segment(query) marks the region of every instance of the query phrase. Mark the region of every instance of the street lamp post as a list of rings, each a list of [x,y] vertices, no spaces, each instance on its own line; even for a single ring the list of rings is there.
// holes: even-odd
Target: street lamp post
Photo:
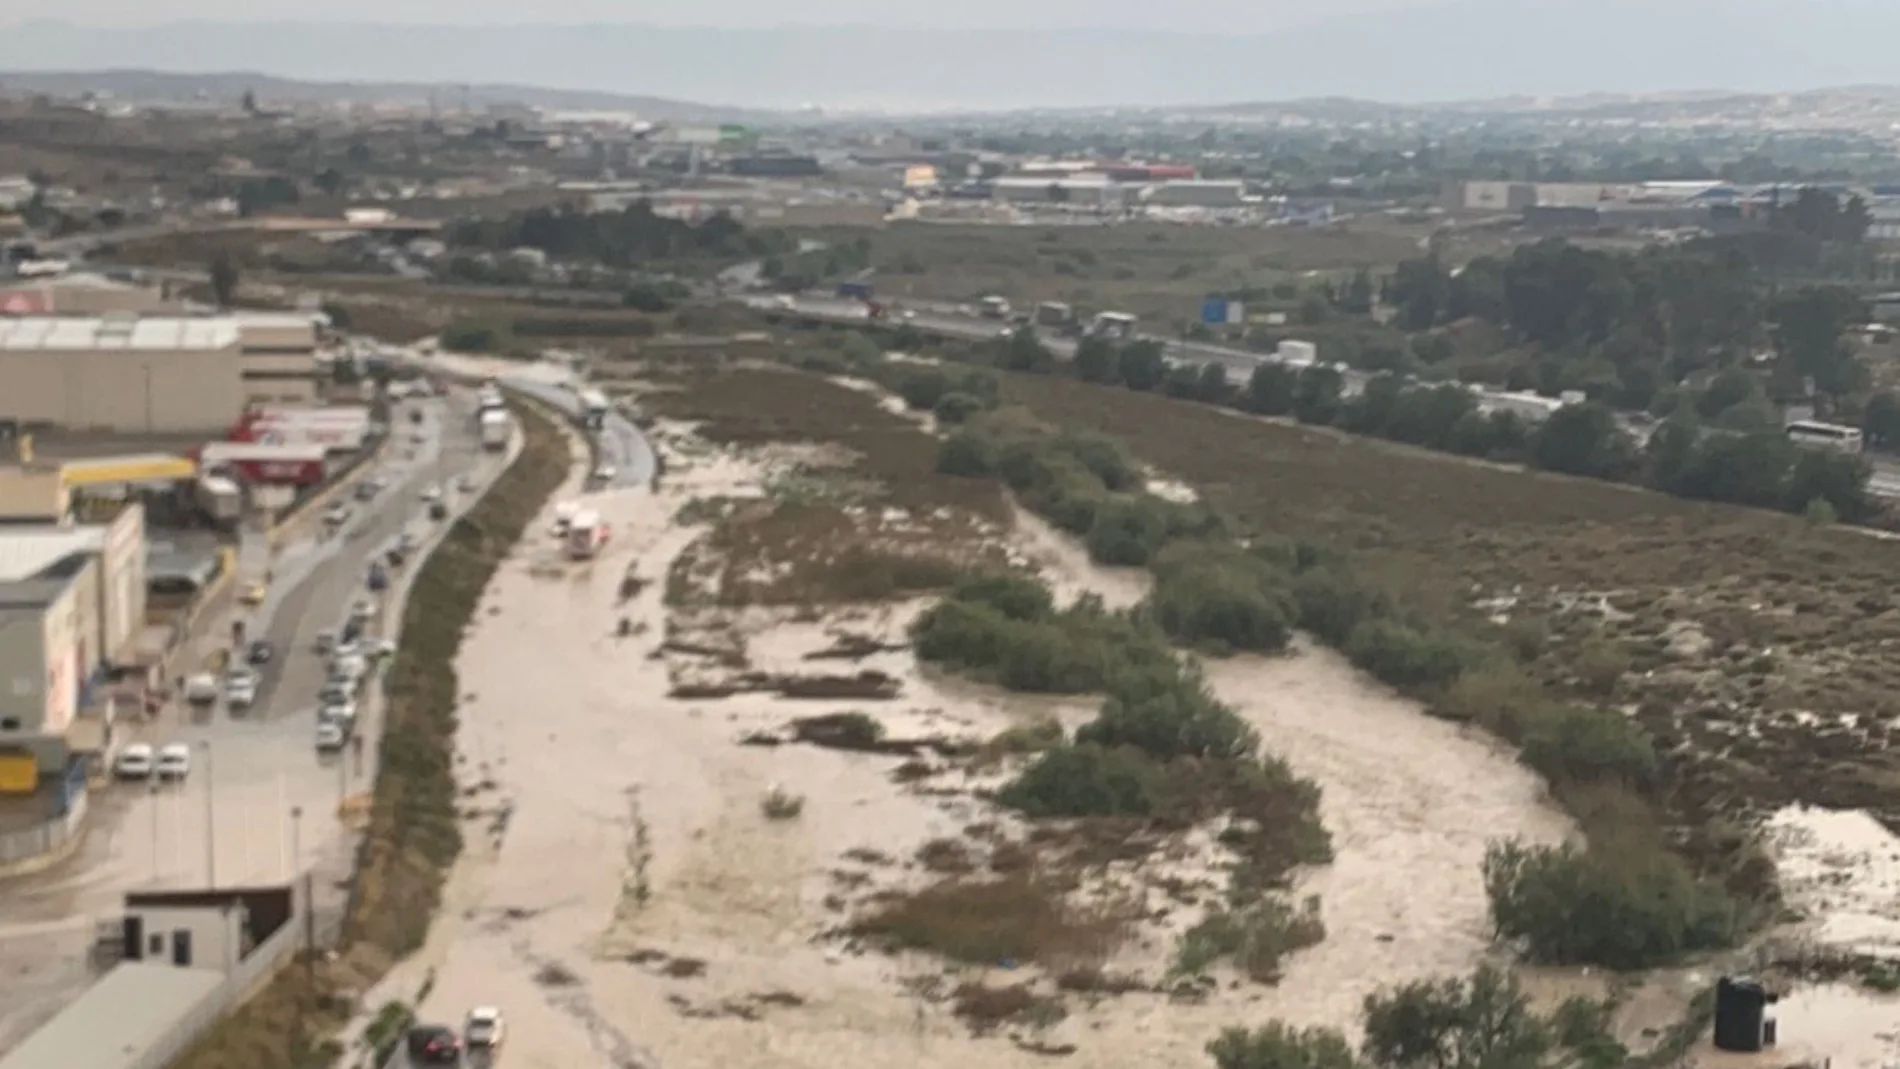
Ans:
[[[148,788],[148,804],[151,814],[151,830],[150,841],[153,852],[153,881],[155,886],[161,882],[160,874],[159,825],[159,791],[155,776]]]
[[[207,882],[208,889],[215,890],[217,885],[215,831],[215,770],[212,744],[208,739],[199,743],[205,758],[205,780],[206,784],[205,803]]]

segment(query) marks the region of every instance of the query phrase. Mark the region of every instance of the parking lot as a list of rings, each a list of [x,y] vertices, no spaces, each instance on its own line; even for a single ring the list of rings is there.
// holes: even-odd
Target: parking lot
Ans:
[[[15,1044],[90,980],[83,964],[98,920],[115,915],[127,890],[279,883],[305,868],[315,870],[320,922],[341,909],[340,882],[349,871],[349,846],[338,803],[369,788],[374,772],[381,703],[364,699],[357,729],[368,743],[320,756],[315,745],[317,695],[326,675],[325,661],[314,649],[318,632],[338,627],[356,600],[369,599],[379,608],[367,631],[376,635],[399,614],[400,598],[421,557],[414,553],[383,595],[366,588],[368,565],[407,529],[424,538],[447,524],[427,519],[423,491],[442,487],[451,520],[477,496],[455,488],[464,475],[478,492],[499,468],[501,455],[481,452],[474,438],[472,397],[406,401],[392,429],[393,439],[367,476],[382,485],[371,498],[341,495],[351,513],[340,525],[310,524],[311,533],[282,546],[272,563],[270,584],[257,605],[234,605],[232,619],[243,619],[247,638],[266,640],[272,655],[260,666],[256,701],[249,709],[229,710],[220,702],[192,709],[176,702],[133,736],[154,746],[187,745],[191,767],[182,780],[123,782],[94,793],[86,838],[76,855],[50,872],[9,883],[0,901],[0,968],[12,997],[0,1011],[0,1051]],[[211,622],[207,634],[229,640],[231,620]]]

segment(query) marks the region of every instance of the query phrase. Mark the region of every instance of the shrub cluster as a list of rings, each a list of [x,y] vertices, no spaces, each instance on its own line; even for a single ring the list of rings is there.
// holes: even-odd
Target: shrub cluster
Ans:
[[[1662,960],[1733,936],[1736,907],[1719,887],[1699,880],[1655,835],[1626,835],[1626,827],[1655,828],[1655,806],[1667,784],[1664,763],[1642,731],[1621,714],[1560,702],[1522,671],[1497,636],[1447,627],[1356,574],[1349,560],[1315,545],[1236,539],[1236,525],[1206,506],[1165,502],[1143,491],[1138,468],[1112,439],[1056,432],[1015,410],[998,410],[975,418],[942,443],[940,471],[1005,479],[1026,505],[1065,530],[1084,535],[1097,562],[1148,565],[1157,580],[1151,600],[1129,617],[1106,614],[1090,603],[1060,614],[1032,582],[1011,579],[1007,597],[969,593],[945,603],[919,623],[918,652],[1022,689],[1105,692],[1102,714],[1067,744],[1048,749],[1005,790],[1003,799],[1033,816],[1178,816],[1209,795],[1205,781],[1184,787],[1180,762],[1231,768],[1260,768],[1251,731],[1160,647],[1160,636],[1214,651],[1277,651],[1297,628],[1336,648],[1366,673],[1425,702],[1439,716],[1476,723],[1517,746],[1522,760],[1544,776],[1582,824],[1592,848],[1579,851],[1525,849],[1511,879],[1489,881],[1500,934],[1525,941],[1540,958],[1608,964]],[[1580,681],[1587,693],[1608,694],[1624,661],[1606,656],[1603,678]],[[1595,928],[1625,914],[1650,919],[1606,934]],[[1658,910],[1647,900],[1665,892],[1692,906]],[[1271,883],[1273,866],[1263,866],[1257,882]],[[1255,802],[1275,796],[1270,788],[1249,795]]]
[[[1165,544],[1184,537],[1211,537],[1223,531],[1220,515],[1205,507],[1164,501],[1144,492],[1141,472],[1117,442],[1096,434],[1053,431],[1018,412],[1004,410],[980,415],[944,441],[938,467],[941,473],[969,477],[1000,477],[1026,506],[1061,529],[1082,539],[1095,562],[1111,566],[1148,565]]]
[[[918,618],[911,631],[916,654],[923,661],[943,664],[1018,692],[1071,694],[1106,691],[1117,674],[1173,667],[1173,657],[1159,636],[1134,616],[1107,611],[1097,599],[1086,599],[1058,612],[1047,589],[1033,580],[1009,574],[967,580]]]

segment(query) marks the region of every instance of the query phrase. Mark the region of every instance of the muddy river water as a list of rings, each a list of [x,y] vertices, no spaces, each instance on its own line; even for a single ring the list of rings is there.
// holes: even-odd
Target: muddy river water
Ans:
[[[547,536],[533,537],[495,579],[462,653],[461,766],[470,812],[507,813],[473,832],[428,945],[369,998],[409,997],[433,974],[422,1016],[455,1020],[472,1004],[499,1003],[511,1016],[511,1065],[862,1067],[1045,1064],[1046,1057],[969,1034],[940,1001],[919,997],[910,981],[942,973],[940,964],[864,951],[824,935],[844,919],[824,906],[842,855],[866,848],[897,859],[984,816],[979,802],[908,794],[890,782],[891,760],[807,747],[737,746],[740,737],[822,709],[765,694],[688,702],[668,697],[673,664],[656,650],[668,623],[663,582],[671,563],[700,532],[670,522],[681,504],[708,495],[756,493],[763,473],[756,463],[675,453],[660,490],[618,490],[591,498],[615,533],[602,559],[581,567],[559,561]],[[1303,646],[1288,656],[1209,661],[1209,682],[1258,729],[1266,746],[1323,787],[1323,816],[1335,839],[1337,860],[1302,876],[1299,893],[1319,895],[1329,936],[1292,959],[1279,986],[1227,985],[1196,1005],[1139,992],[1072,1009],[1051,1032],[1094,1066],[1202,1065],[1204,1045],[1223,1027],[1274,1018],[1352,1028],[1364,994],[1395,981],[1467,970],[1488,951],[1488,930],[1479,867],[1486,840],[1500,835],[1555,842],[1570,831],[1533,776],[1483,736],[1434,719],[1362,678],[1333,654]],[[900,651],[863,662],[904,678],[904,697],[875,709],[893,733],[960,730],[979,737],[1053,711],[1072,722],[1091,715],[1094,701],[1031,701],[923,673]],[[1015,542],[1066,597],[1090,591],[1117,605],[1141,598],[1144,575],[1096,568],[1077,547],[1034,519],[1023,518]],[[753,611],[736,621],[757,667],[795,663],[827,641],[824,622]],[[765,820],[759,799],[774,787],[805,799],[798,820]],[[852,627],[900,630],[914,605],[860,612]],[[1143,965],[1166,961],[1169,933],[1159,931],[1129,955]],[[615,603],[627,570],[651,581],[631,603]],[[637,634],[614,637],[621,616]]]
[[[533,534],[493,581],[457,664],[463,690],[459,763],[471,833],[427,946],[364,1000],[372,1010],[388,998],[412,999],[426,986],[421,1017],[456,1022],[471,1005],[499,1004],[510,1016],[509,1068],[864,1069],[1047,1065],[1048,1057],[970,1034],[941,1001],[918,994],[944,970],[936,961],[871,953],[827,935],[846,919],[827,904],[846,854],[868,850],[898,860],[987,816],[980,802],[908,793],[890,782],[891,759],[799,746],[739,746],[742,737],[836,705],[755,694],[696,701],[668,697],[681,664],[658,648],[670,622],[663,600],[669,566],[703,530],[672,522],[681,505],[713,495],[756,495],[767,473],[757,460],[673,448],[660,489],[617,490],[589,497],[615,532],[601,559],[579,566],[559,560],[550,536]],[[1303,643],[1285,657],[1208,660],[1209,683],[1259,731],[1265,747],[1320,784],[1337,860],[1302,875],[1296,892],[1319,896],[1328,937],[1291,958],[1277,987],[1228,983],[1198,1004],[1142,992],[1072,1005],[1050,1040],[1075,1044],[1077,1063],[1108,1068],[1208,1065],[1203,1046],[1223,1027],[1282,1019],[1354,1030],[1363,996],[1393,982],[1464,972],[1491,952],[1480,864],[1487,841],[1501,836],[1556,843],[1573,830],[1534,777],[1486,736],[1431,717],[1360,675],[1335,655]],[[1094,701],[1025,699],[920,671],[907,653],[892,651],[861,662],[904,680],[903,696],[873,709],[892,734],[962,733],[979,738],[1053,713],[1072,725],[1093,714]],[[1020,517],[1012,544],[1066,598],[1093,592],[1112,605],[1133,604],[1147,589],[1143,573],[1096,568],[1076,545],[1032,517]],[[731,618],[753,666],[778,671],[829,643],[831,619],[754,610]],[[1863,1023],[1887,1010],[1817,992],[1783,1010]],[[854,610],[850,628],[898,634],[919,605]],[[1130,963],[1154,975],[1171,950],[1168,930],[1127,951]],[[766,820],[759,801],[773,789],[805,800],[797,820]],[[649,581],[624,605],[616,594],[626,573]],[[635,634],[615,636],[622,617]]]

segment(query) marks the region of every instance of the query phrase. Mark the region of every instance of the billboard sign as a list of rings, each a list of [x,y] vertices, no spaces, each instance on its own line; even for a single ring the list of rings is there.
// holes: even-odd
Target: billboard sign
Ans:
[[[1245,306],[1243,302],[1217,297],[1209,297],[1204,300],[1201,310],[1201,323],[1212,326],[1244,324],[1245,320]]]

